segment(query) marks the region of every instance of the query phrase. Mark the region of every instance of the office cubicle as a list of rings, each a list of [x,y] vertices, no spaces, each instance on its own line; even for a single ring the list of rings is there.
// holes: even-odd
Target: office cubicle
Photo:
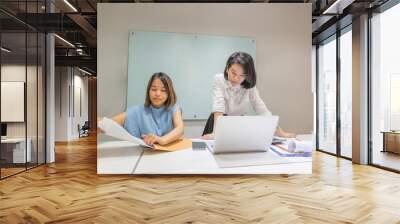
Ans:
[[[45,162],[45,56],[45,34],[20,21],[3,11],[0,11],[0,18],[3,22],[6,20],[13,24],[1,23],[0,34],[1,55],[0,58],[1,103],[0,108],[1,113],[0,118],[2,130],[2,135],[0,147],[0,178],[2,179],[24,171],[37,166]],[[41,1],[34,2],[20,2],[18,5],[22,16],[24,12],[33,13],[40,12]],[[6,2],[0,4],[6,8]]]

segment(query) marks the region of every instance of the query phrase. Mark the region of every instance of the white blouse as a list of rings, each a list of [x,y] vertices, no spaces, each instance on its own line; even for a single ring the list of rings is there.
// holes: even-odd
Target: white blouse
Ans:
[[[259,95],[258,89],[255,87],[248,89],[243,88],[241,85],[233,86],[229,81],[224,78],[224,74],[218,74],[214,76],[213,87],[213,112],[221,112],[228,115],[242,115],[246,114],[246,110],[250,102],[257,115],[263,115],[270,116],[272,115]]]

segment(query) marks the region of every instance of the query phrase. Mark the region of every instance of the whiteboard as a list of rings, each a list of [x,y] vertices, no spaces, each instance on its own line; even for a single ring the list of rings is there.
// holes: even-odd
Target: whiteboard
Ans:
[[[1,82],[1,122],[24,122],[24,82]]]
[[[167,73],[171,77],[177,96],[177,104],[182,108],[184,120],[190,120],[207,119],[212,111],[212,84],[215,74],[223,73],[228,57],[233,53],[237,51],[242,51],[246,52],[252,56],[255,61],[256,53],[256,42],[254,38],[246,37],[217,36],[177,33],[156,32],[132,31],[129,34],[128,79],[127,92],[127,107],[135,105],[143,104],[145,100],[147,84],[152,74],[159,72]]]

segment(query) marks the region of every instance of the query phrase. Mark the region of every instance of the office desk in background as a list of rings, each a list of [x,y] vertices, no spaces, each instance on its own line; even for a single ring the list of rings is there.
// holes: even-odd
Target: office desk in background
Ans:
[[[400,132],[398,131],[385,131],[381,132],[383,135],[383,148],[382,152],[390,152],[398,154],[400,154]]]
[[[26,138],[8,138],[4,139],[1,139],[1,144],[2,146],[1,151],[1,156],[5,163],[14,163],[12,164],[24,163],[26,159],[27,160],[26,162],[31,162],[31,155],[32,157],[31,150],[32,142],[30,138],[24,139]],[[25,144],[27,145],[26,150],[26,154],[25,151]]]
[[[312,171],[312,157],[286,157],[282,159],[282,163],[277,163],[265,165],[240,166],[236,167],[222,168],[218,166],[215,156],[225,156],[223,155],[214,155],[208,150],[192,150],[191,148],[172,152],[166,152],[156,151],[138,146],[133,143],[122,141],[110,141],[98,144],[98,174],[310,174]],[[244,155],[238,154],[233,156],[239,159]],[[267,153],[273,153],[272,151]]]

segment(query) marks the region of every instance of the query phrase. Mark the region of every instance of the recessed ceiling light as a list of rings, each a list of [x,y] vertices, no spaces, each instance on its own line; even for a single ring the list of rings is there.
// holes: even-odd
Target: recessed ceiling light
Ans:
[[[56,34],[53,35],[68,45],[74,48],[75,48],[75,45],[74,45],[65,39],[60,36]]]
[[[12,51],[4,47],[1,47],[1,51],[3,51],[7,53],[10,53]]]
[[[92,74],[87,71],[82,69],[78,67],[78,71],[79,70],[82,72],[91,76]]]
[[[67,1],[69,0],[64,0],[64,1],[73,11],[78,12],[78,10],[69,2]]]
[[[343,13],[343,9],[344,9],[354,2],[356,0],[335,0],[328,8],[324,10],[322,14],[339,14]]]

